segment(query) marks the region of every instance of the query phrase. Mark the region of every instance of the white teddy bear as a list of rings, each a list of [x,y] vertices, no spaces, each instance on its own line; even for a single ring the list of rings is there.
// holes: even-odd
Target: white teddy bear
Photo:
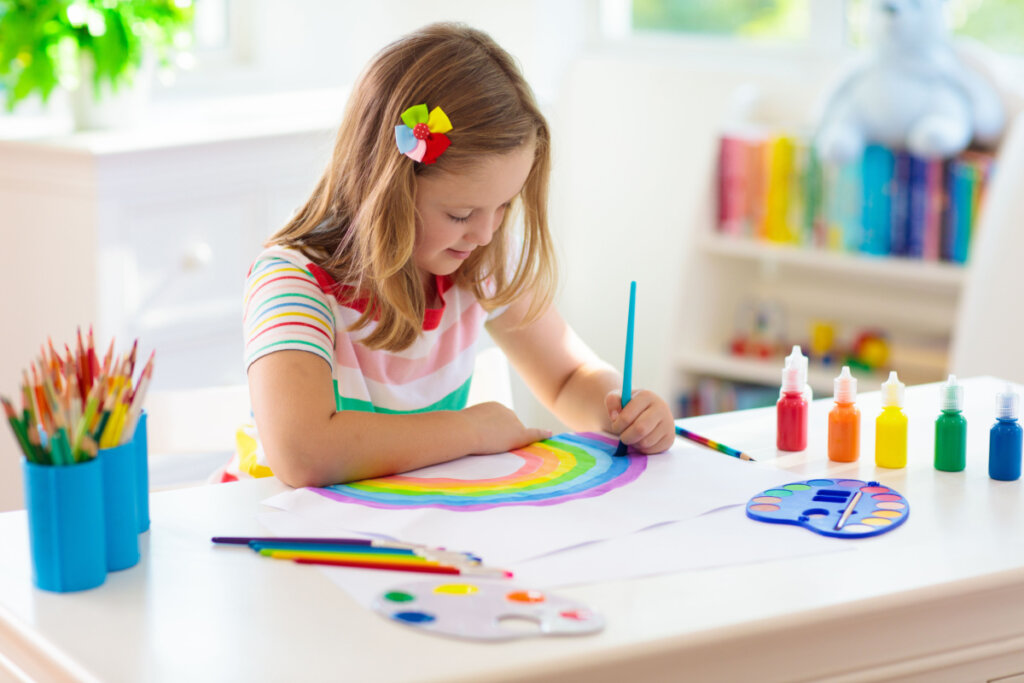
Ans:
[[[816,145],[820,158],[841,163],[859,157],[865,145],[872,142],[927,158],[949,158],[964,150],[973,139],[983,144],[992,144],[999,138],[1005,122],[1005,113],[999,95],[985,76],[967,65],[951,43],[943,14],[944,0],[872,0],[869,31],[874,48],[851,63],[835,84],[822,109]]]

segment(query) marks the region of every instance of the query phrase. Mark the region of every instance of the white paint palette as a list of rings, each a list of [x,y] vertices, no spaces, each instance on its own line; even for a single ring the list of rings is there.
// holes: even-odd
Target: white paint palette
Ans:
[[[459,582],[422,581],[400,585],[385,592],[375,599],[372,608],[387,618],[411,628],[438,635],[477,640],[496,641],[538,636],[586,635],[598,632],[604,628],[604,618],[578,602],[542,591],[524,589],[504,583],[479,581]]]

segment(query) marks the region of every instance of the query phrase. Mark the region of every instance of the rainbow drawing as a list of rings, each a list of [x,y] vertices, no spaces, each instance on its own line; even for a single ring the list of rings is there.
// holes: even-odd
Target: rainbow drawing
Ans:
[[[310,490],[333,500],[383,509],[437,508],[460,511],[483,510],[508,506],[546,506],[601,495],[636,480],[646,468],[646,456],[638,455],[614,456],[617,441],[596,433],[565,433],[511,452],[522,459],[522,465],[513,473],[500,477],[481,479],[432,478],[398,475]]]

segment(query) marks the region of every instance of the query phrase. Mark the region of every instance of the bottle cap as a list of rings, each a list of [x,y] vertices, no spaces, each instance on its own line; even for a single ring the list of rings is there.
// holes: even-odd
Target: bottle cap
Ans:
[[[903,403],[905,385],[898,380],[897,373],[894,369],[890,374],[886,382],[881,385],[881,398],[883,407],[895,406],[896,407],[902,407]]]
[[[801,374],[801,378],[800,382],[801,386],[807,382],[809,366],[809,360],[807,356],[803,355],[800,345],[793,345],[790,355],[785,358],[785,366],[795,365]]]
[[[941,410],[946,411],[961,411],[963,404],[963,386],[958,384],[955,375],[950,374],[948,378],[947,383],[943,385],[942,390]]]
[[[798,365],[788,362],[782,371],[782,386],[781,388],[783,393],[802,393],[804,387],[805,381]]]
[[[843,366],[841,372],[834,380],[834,400],[838,403],[852,403],[855,401],[857,392],[857,379],[852,376],[848,366]]]
[[[1019,394],[1016,393],[1011,386],[1007,385],[1003,392],[997,394],[996,399],[996,415],[997,419],[1014,420],[1018,418],[1019,400]]]

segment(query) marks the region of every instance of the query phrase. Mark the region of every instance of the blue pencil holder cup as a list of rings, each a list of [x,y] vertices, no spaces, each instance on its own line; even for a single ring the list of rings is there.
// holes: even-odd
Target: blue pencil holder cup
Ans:
[[[148,446],[147,427],[147,412],[142,410],[139,417],[132,440],[135,446],[136,456],[136,504],[138,527],[138,532],[142,533],[150,529],[149,506]]]
[[[25,498],[28,518],[34,585],[43,590],[61,592],[79,591],[99,586],[105,581],[107,570],[102,464],[94,459],[87,462],[63,466],[39,465],[24,461],[23,468]]]
[[[97,457],[101,465],[103,481],[103,495],[106,538],[106,558],[108,571],[116,571],[134,566],[140,559],[138,536],[139,532],[137,490],[136,446],[134,440],[111,448],[101,449]]]

